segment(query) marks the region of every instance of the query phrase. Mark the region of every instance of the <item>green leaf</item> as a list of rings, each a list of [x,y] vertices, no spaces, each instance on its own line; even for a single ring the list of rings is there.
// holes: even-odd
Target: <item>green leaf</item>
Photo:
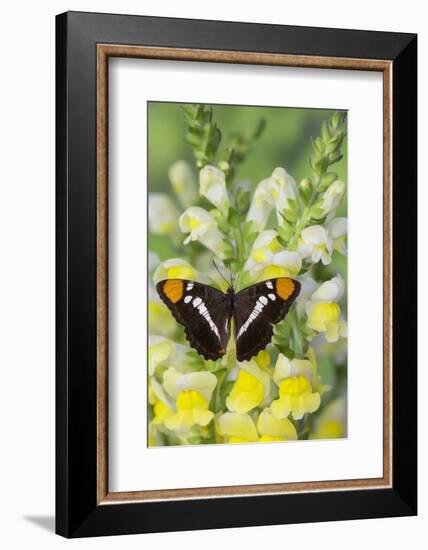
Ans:
[[[332,183],[338,179],[338,175],[336,173],[332,172],[328,172],[321,177],[319,187],[318,186],[319,191],[325,191]]]
[[[228,218],[228,222],[232,227],[236,228],[240,228],[241,220],[241,218],[238,212],[232,207],[229,208]]]
[[[321,135],[322,139],[326,145],[328,143],[330,139],[330,135],[326,121],[323,121],[321,128]]]
[[[317,137],[314,141],[314,147],[321,153],[323,153],[325,149],[325,147],[324,143],[320,137]]]
[[[249,207],[251,198],[250,197],[250,192],[246,190],[241,190],[237,192],[236,201],[236,205],[238,210],[241,215],[244,215],[247,211]]]
[[[283,209],[282,214],[282,215],[285,219],[285,220],[291,224],[294,224],[297,220],[297,212],[294,210],[286,208],[287,209]]]

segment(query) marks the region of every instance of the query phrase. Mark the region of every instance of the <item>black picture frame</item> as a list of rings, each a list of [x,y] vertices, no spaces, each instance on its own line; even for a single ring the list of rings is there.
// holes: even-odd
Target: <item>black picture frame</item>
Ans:
[[[279,524],[413,515],[417,514],[417,331],[416,265],[417,245],[416,230],[417,208],[417,35],[409,34],[120,15],[68,12],[56,17],[56,370],[56,533],[66,537],[77,537]],[[211,50],[234,51],[391,61],[393,98],[392,117],[392,273],[392,401],[393,475],[391,487],[379,489],[342,490],[235,497],[97,504],[97,349],[96,280],[97,266],[96,183],[97,161],[96,48],[99,43]]]

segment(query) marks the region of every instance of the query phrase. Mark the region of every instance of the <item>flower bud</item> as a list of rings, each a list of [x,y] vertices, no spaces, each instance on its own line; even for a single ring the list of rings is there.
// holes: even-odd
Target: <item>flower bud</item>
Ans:
[[[223,171],[216,167],[211,165],[206,165],[200,172],[199,178],[200,182],[200,194],[204,196],[215,206],[220,210],[225,217],[227,217],[230,201],[226,186],[225,175]]]

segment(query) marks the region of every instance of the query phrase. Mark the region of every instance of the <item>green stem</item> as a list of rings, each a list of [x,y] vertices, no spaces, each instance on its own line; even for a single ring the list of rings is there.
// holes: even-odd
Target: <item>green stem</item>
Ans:
[[[233,232],[236,245],[236,258],[241,268],[245,260],[246,255],[245,244],[241,227],[241,225],[240,224],[239,228],[235,228]]]
[[[295,306],[288,314],[288,320],[290,327],[291,331],[292,343],[295,354],[297,358],[303,358],[304,354],[304,340],[299,327],[296,309],[295,310]]]
[[[314,189],[306,207],[305,207],[301,216],[297,222],[295,231],[294,235],[290,241],[288,247],[291,251],[297,248],[297,244],[302,230],[306,227],[311,217],[311,208],[316,199],[318,195],[318,189],[320,178],[318,178],[314,185]]]
[[[226,377],[228,373],[228,370],[225,370],[220,376],[217,381],[217,383],[215,395],[215,410],[217,411],[219,410],[220,400],[220,394],[221,388]]]

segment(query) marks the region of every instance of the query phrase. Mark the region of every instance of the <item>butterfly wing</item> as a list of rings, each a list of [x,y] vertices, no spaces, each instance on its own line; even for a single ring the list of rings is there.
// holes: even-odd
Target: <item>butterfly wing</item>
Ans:
[[[230,334],[231,311],[228,296],[222,292],[210,286],[193,281],[177,279],[167,279],[157,283],[156,287],[161,299],[167,306],[176,320],[184,326],[186,338],[194,349],[206,359],[217,360],[225,354]]]
[[[237,357],[238,361],[248,360],[266,347],[271,341],[273,334],[273,325],[284,319],[290,307],[299,294],[301,285],[297,280],[289,278],[278,278],[267,280],[244,289],[236,295],[234,305],[234,313]]]

